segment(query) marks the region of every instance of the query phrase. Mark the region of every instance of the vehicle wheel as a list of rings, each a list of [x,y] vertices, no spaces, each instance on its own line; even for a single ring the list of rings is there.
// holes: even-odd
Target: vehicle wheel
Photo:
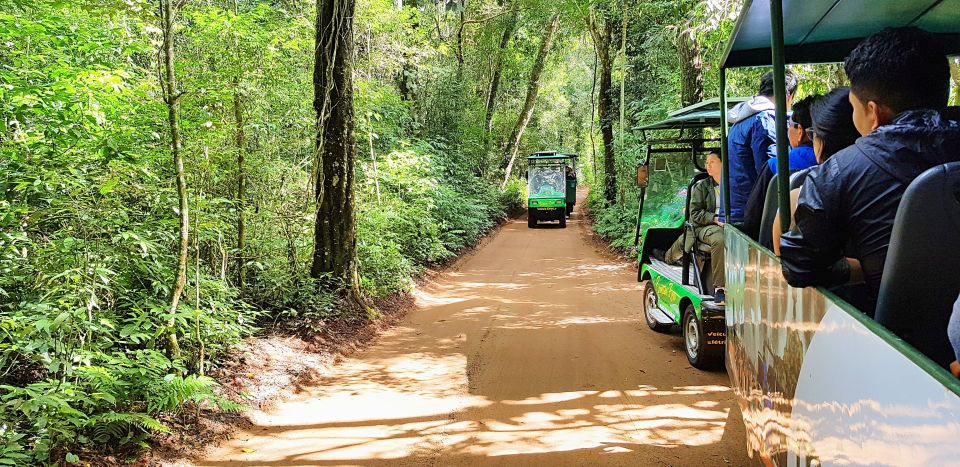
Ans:
[[[666,333],[671,329],[671,325],[661,323],[656,320],[651,313],[658,305],[658,301],[655,289],[651,281],[648,280],[643,282],[643,294],[644,298],[643,303],[644,315],[647,325],[654,331],[661,333]]]
[[[528,228],[535,228],[537,225],[537,221],[533,213],[532,212],[528,212]]]
[[[683,327],[683,331],[684,345],[689,363],[696,368],[706,370],[718,368],[723,363],[723,348],[721,347],[706,345],[707,334],[701,321],[697,316],[694,306],[689,304],[684,312]]]
[[[559,220],[561,229],[562,228],[566,228],[566,223],[567,225],[566,219],[567,218],[563,215],[562,214]]]

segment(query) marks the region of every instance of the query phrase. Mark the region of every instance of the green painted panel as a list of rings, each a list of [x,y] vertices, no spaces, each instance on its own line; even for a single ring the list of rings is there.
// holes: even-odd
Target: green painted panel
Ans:
[[[836,5],[810,33],[805,42],[823,42],[866,37],[887,27],[906,26],[925,12],[935,2],[931,0],[917,1],[889,0],[851,1],[839,1]]]
[[[927,29],[935,33],[948,54],[960,54],[960,0],[783,0],[785,58],[787,63],[821,63],[842,61],[860,40],[887,27],[913,25]],[[746,0],[722,61],[722,67],[767,66],[771,64],[770,0]]]

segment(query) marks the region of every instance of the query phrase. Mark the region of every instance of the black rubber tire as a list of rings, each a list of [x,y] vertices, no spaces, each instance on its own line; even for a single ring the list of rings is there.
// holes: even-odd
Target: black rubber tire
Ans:
[[[562,228],[566,228],[567,224],[565,215],[561,215],[560,219],[559,220],[561,229]]]
[[[658,302],[657,296],[653,285],[651,281],[647,280],[642,282],[643,298],[643,314],[648,327],[654,331],[660,333],[666,333],[670,331],[672,327],[672,325],[660,323],[651,317],[648,312],[648,307]]]
[[[696,311],[693,305],[689,304],[686,309],[683,316],[683,322],[682,326],[685,352],[689,363],[694,367],[703,370],[712,370],[721,367],[723,363],[724,356],[722,347],[707,344],[707,332],[704,328],[702,321],[697,318]]]
[[[528,228],[535,228],[537,225],[537,220],[532,211],[528,211]]]

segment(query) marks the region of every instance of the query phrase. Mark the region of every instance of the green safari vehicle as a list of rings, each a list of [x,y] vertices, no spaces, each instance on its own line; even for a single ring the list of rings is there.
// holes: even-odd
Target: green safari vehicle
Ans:
[[[565,154],[554,151],[543,151],[532,154],[527,157],[528,207],[528,228],[536,227],[539,221],[559,221],[560,227],[565,228],[567,218],[572,212],[575,205],[577,184],[576,175],[576,164],[577,156],[573,154]]]
[[[717,147],[719,140],[701,136],[706,129],[721,126],[721,105],[718,99],[712,99],[672,112],[668,119],[640,127],[646,147],[645,159],[638,167],[637,182],[641,188],[635,243],[639,244],[642,235],[643,241],[638,251],[640,264],[638,277],[643,289],[643,311],[648,326],[656,332],[668,332],[677,325],[681,326],[687,358],[691,365],[699,369],[712,369],[723,365],[726,332],[724,306],[714,302],[711,275],[709,247],[696,240],[690,218],[690,194],[694,185],[709,176],[700,162],[708,150]],[[678,187],[669,182],[670,188],[679,188],[677,196],[683,198],[683,223],[664,226],[642,222],[644,213],[651,160],[655,156],[657,163],[665,163],[667,159],[673,159],[675,165],[689,165],[693,177],[681,179]],[[681,236],[686,246],[680,265],[668,264],[653,257],[653,249],[667,250]],[[663,186],[663,181],[656,178],[668,175],[670,171],[657,169],[657,164],[653,164],[655,183]],[[675,211],[677,202],[670,202],[666,209]],[[730,105],[745,99],[728,99]],[[688,164],[682,163],[686,158],[690,159]],[[648,137],[651,132],[658,137]]]

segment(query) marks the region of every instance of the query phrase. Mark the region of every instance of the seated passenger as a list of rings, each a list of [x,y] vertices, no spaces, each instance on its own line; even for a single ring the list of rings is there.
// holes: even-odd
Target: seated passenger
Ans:
[[[811,107],[813,103],[821,95],[811,95],[799,101],[793,105],[793,112],[788,123],[788,138],[792,149],[789,153],[789,167],[791,172],[802,170],[818,164],[814,152],[813,143],[808,131],[812,126]],[[772,158],[766,162],[773,176],[777,174],[778,167],[776,158]]]
[[[811,127],[806,128],[805,132],[813,143],[814,160],[816,164],[822,164],[833,155],[853,144],[856,140],[860,136],[852,120],[853,108],[849,100],[849,88],[842,87],[834,90],[824,96],[820,96],[810,107]],[[780,255],[780,213],[778,213],[774,221],[772,235],[772,243],[776,254]],[[800,189],[791,190],[791,220],[792,214],[796,209],[798,197]]]
[[[931,34],[916,28],[898,28],[885,30],[862,41],[846,60],[844,66],[851,83],[849,99],[853,107],[853,120],[861,136],[854,145],[835,154],[807,178],[801,190],[795,215],[796,228],[781,237],[782,270],[787,281],[795,287],[844,285],[862,274],[867,290],[866,303],[861,304],[861,311],[873,316],[895,217],[900,200],[908,185],[925,170],[944,163],[960,160],[960,112],[955,108],[946,108],[950,80],[947,59],[941,47]]]
[[[806,131],[811,128],[810,106],[819,95],[811,95],[793,104],[793,112],[788,123],[788,138],[792,148],[789,154],[789,165],[791,173],[816,165],[816,160],[811,140]],[[777,173],[777,158],[771,158],[760,173],[747,201],[742,229],[745,233],[769,249],[773,245],[765,243],[770,239],[759,239],[768,186],[770,182]]]
[[[710,247],[712,284],[714,288],[714,296],[716,304],[723,304],[725,299],[724,292],[724,270],[723,223],[719,219],[719,183],[722,172],[722,164],[720,155],[718,151],[711,151],[706,158],[706,169],[710,177],[699,181],[692,188],[690,194],[690,212],[689,218],[694,227],[696,239]],[[684,236],[681,235],[665,253],[661,250],[653,250],[653,256],[670,264],[679,264],[683,256]]]
[[[956,360],[950,365],[950,370],[953,375],[960,378],[960,296],[958,299],[955,303],[953,308],[953,312],[950,319],[948,327],[948,335],[956,356]]]
[[[758,95],[748,101],[738,104],[727,113],[727,120],[731,125],[728,137],[728,155],[730,194],[730,214],[720,216],[731,224],[739,225],[743,223],[746,203],[760,173],[766,166],[769,159],[776,157],[776,135],[773,97],[774,93],[774,79],[772,71],[762,77]],[[786,103],[789,107],[798,84],[797,77],[788,71],[785,80],[787,98]]]

